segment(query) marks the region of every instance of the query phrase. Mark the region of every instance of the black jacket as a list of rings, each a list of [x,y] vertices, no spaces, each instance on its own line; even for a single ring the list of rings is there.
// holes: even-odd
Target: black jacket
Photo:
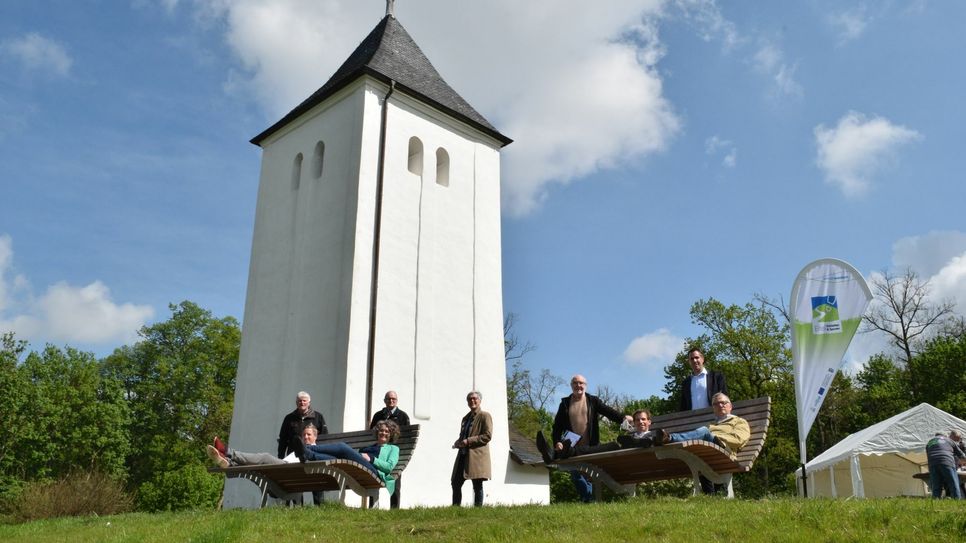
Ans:
[[[710,406],[711,398],[718,393],[728,394],[726,382],[724,375],[720,372],[709,370],[707,372],[707,400]],[[679,411],[687,411],[692,410],[691,386],[691,380],[693,376],[689,376],[683,381],[680,407]]]
[[[310,409],[304,416],[299,414],[297,409],[284,417],[280,430],[278,440],[278,457],[283,458],[289,453],[294,451],[290,445],[293,439],[301,439],[301,431],[304,424],[310,422],[317,427],[319,434],[327,434],[327,427],[323,416],[320,412]]]
[[[624,415],[603,403],[597,396],[585,393],[588,409],[589,443],[581,443],[581,445],[591,446],[598,445],[600,440],[598,416],[604,416],[617,423],[624,421]],[[562,399],[554,420],[552,435],[554,443],[560,442],[562,434],[566,431],[573,431],[570,420],[569,411],[571,396],[569,395]]]
[[[410,420],[408,415],[400,409],[396,409],[395,413],[390,414],[388,407],[382,409],[373,414],[373,416],[369,426],[370,429],[375,427],[376,423],[383,420],[391,420],[401,427],[410,425]]]

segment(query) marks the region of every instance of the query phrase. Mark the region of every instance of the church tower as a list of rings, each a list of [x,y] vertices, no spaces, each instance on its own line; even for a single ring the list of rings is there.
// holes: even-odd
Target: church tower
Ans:
[[[511,142],[447,85],[390,10],[387,14],[324,85],[284,117],[251,141],[262,148],[262,162],[230,444],[239,450],[274,451],[282,417],[293,409],[296,391],[309,391],[313,407],[324,414],[330,433],[364,429],[387,389],[398,391],[399,405],[421,429],[418,445],[403,476],[402,507],[450,504],[450,475],[467,391],[479,390],[496,426],[490,446],[493,479],[485,484],[486,503],[545,503],[550,499],[546,469],[521,465],[510,457],[502,319],[500,192],[500,149]],[[235,479],[226,482],[225,507],[249,507],[258,502],[255,484]],[[473,496],[468,483],[463,500]]]

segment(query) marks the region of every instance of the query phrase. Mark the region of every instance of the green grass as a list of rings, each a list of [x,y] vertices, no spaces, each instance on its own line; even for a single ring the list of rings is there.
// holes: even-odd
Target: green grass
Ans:
[[[754,501],[701,498],[685,499],[633,499],[618,503],[588,505],[564,504],[549,506],[489,507],[478,509],[439,508],[392,511],[364,511],[337,506],[289,508],[274,507],[256,511],[214,511],[158,514],[128,514],[104,517],[74,518],[0,525],[0,541],[35,542],[125,542],[140,543],[177,541],[206,542],[359,541],[370,543],[402,540],[487,542],[562,541],[689,541],[714,542],[800,541],[809,543],[862,541],[945,542],[966,540],[966,501],[915,499],[853,500],[802,500],[786,498]]]

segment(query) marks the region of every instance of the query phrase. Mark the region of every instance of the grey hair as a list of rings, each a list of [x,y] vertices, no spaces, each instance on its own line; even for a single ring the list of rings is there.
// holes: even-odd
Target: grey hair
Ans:
[[[299,391],[296,396],[297,401],[300,398],[304,397],[310,401],[311,401],[311,397],[309,393],[305,391]]]
[[[473,390],[468,393],[466,397],[467,400],[472,396],[474,395],[478,397],[481,402],[482,400],[482,395],[479,391]]]

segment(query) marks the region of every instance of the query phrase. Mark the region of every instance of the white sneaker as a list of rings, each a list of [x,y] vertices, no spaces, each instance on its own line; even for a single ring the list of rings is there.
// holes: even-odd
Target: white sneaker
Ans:
[[[228,468],[230,465],[230,461],[224,456],[212,445],[207,445],[206,450],[207,456],[221,468]]]

